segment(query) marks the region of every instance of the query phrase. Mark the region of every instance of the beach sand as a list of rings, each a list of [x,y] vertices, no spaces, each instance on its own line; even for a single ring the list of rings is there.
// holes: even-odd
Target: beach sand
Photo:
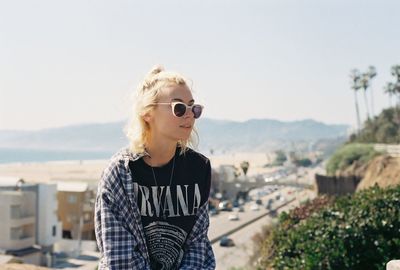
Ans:
[[[102,172],[107,165],[108,160],[96,160],[92,161],[65,161],[43,162],[16,163],[8,164],[0,164],[0,182],[2,177],[14,177],[23,178],[27,182],[32,182],[36,183],[40,182],[61,181],[80,181],[87,182],[91,184],[96,184],[100,178]],[[218,155],[211,155],[207,157],[210,158],[212,167],[217,168],[221,165],[233,165],[240,169],[240,163],[247,160],[250,164],[247,175],[250,176],[271,171],[271,168],[264,168],[262,167],[272,159],[265,153],[234,153],[236,154]]]

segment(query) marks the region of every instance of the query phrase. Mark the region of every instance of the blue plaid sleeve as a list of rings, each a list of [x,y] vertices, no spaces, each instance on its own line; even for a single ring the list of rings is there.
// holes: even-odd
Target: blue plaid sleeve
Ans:
[[[211,244],[208,238],[209,219],[208,210],[208,203],[206,202],[200,208],[197,214],[198,219],[193,228],[193,232],[191,234],[192,238],[189,238],[188,241],[183,259],[179,268],[180,270],[199,269],[215,269],[216,266],[215,259]]]
[[[101,257],[98,269],[150,269],[148,264],[143,254],[136,236],[138,231],[134,231],[125,225],[128,219],[126,218],[127,209],[124,209],[127,199],[122,186],[118,178],[121,177],[117,163],[111,163],[103,172],[98,188],[95,207],[95,230],[97,243],[101,254]]]

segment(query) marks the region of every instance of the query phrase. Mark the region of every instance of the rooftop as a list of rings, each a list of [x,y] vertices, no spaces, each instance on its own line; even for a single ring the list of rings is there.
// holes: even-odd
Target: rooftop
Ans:
[[[89,188],[89,187],[88,183],[84,182],[66,181],[57,181],[57,190],[60,191],[79,192],[84,192],[88,190]]]
[[[21,177],[9,176],[0,176],[0,186],[15,186],[20,182],[24,183],[24,181]]]

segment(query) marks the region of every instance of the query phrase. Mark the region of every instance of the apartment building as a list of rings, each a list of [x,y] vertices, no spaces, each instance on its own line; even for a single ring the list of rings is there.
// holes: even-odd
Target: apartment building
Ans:
[[[57,182],[58,198],[58,206],[59,204],[58,214],[59,218],[62,222],[63,238],[78,239],[91,240],[95,240],[94,231],[94,203],[95,195],[93,190],[89,188],[88,184],[83,182],[61,181]]]
[[[0,249],[3,254],[7,254],[19,257],[23,261],[27,263],[39,265],[41,261],[41,255],[40,248],[35,246],[36,236],[36,210],[35,206],[36,196],[34,192],[18,190],[0,190],[0,199],[1,203],[0,212]]]
[[[22,190],[35,192],[37,197],[36,204],[36,214],[37,218],[36,229],[36,244],[40,245],[43,253],[52,252],[53,246],[56,242],[60,240],[62,235],[62,223],[58,219],[58,208],[57,185],[54,183],[38,183],[40,184],[27,185],[23,185],[21,188]]]
[[[48,260],[46,255],[50,254],[53,250],[54,244],[61,239],[62,229],[62,225],[58,218],[57,186],[55,183],[51,184],[45,183],[25,183],[24,180],[17,177],[0,177],[0,191],[5,192],[19,192],[22,194],[34,194],[35,199],[29,202],[29,209],[34,209],[33,213],[34,225],[34,235],[33,233],[35,249],[40,250],[41,256],[38,265],[48,265]],[[19,246],[25,241],[14,241],[14,246],[8,247],[11,249],[19,249]],[[22,210],[22,213],[31,213],[32,211]],[[0,230],[0,236],[5,235],[4,231]],[[19,210],[11,210],[15,212]]]

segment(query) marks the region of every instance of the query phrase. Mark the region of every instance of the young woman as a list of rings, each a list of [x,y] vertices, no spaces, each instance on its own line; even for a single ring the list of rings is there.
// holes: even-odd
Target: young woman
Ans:
[[[132,119],[128,126],[129,147],[121,150],[112,157],[108,166],[103,172],[98,188],[95,209],[95,227],[97,242],[102,256],[98,269],[215,269],[215,258],[207,234],[209,225],[208,208],[208,199],[210,187],[211,169],[209,159],[191,149],[196,135],[194,128],[195,120],[199,118],[202,112],[203,106],[196,104],[193,98],[186,79],[179,74],[165,71],[160,67],[155,67],[139,86],[135,100]]]

